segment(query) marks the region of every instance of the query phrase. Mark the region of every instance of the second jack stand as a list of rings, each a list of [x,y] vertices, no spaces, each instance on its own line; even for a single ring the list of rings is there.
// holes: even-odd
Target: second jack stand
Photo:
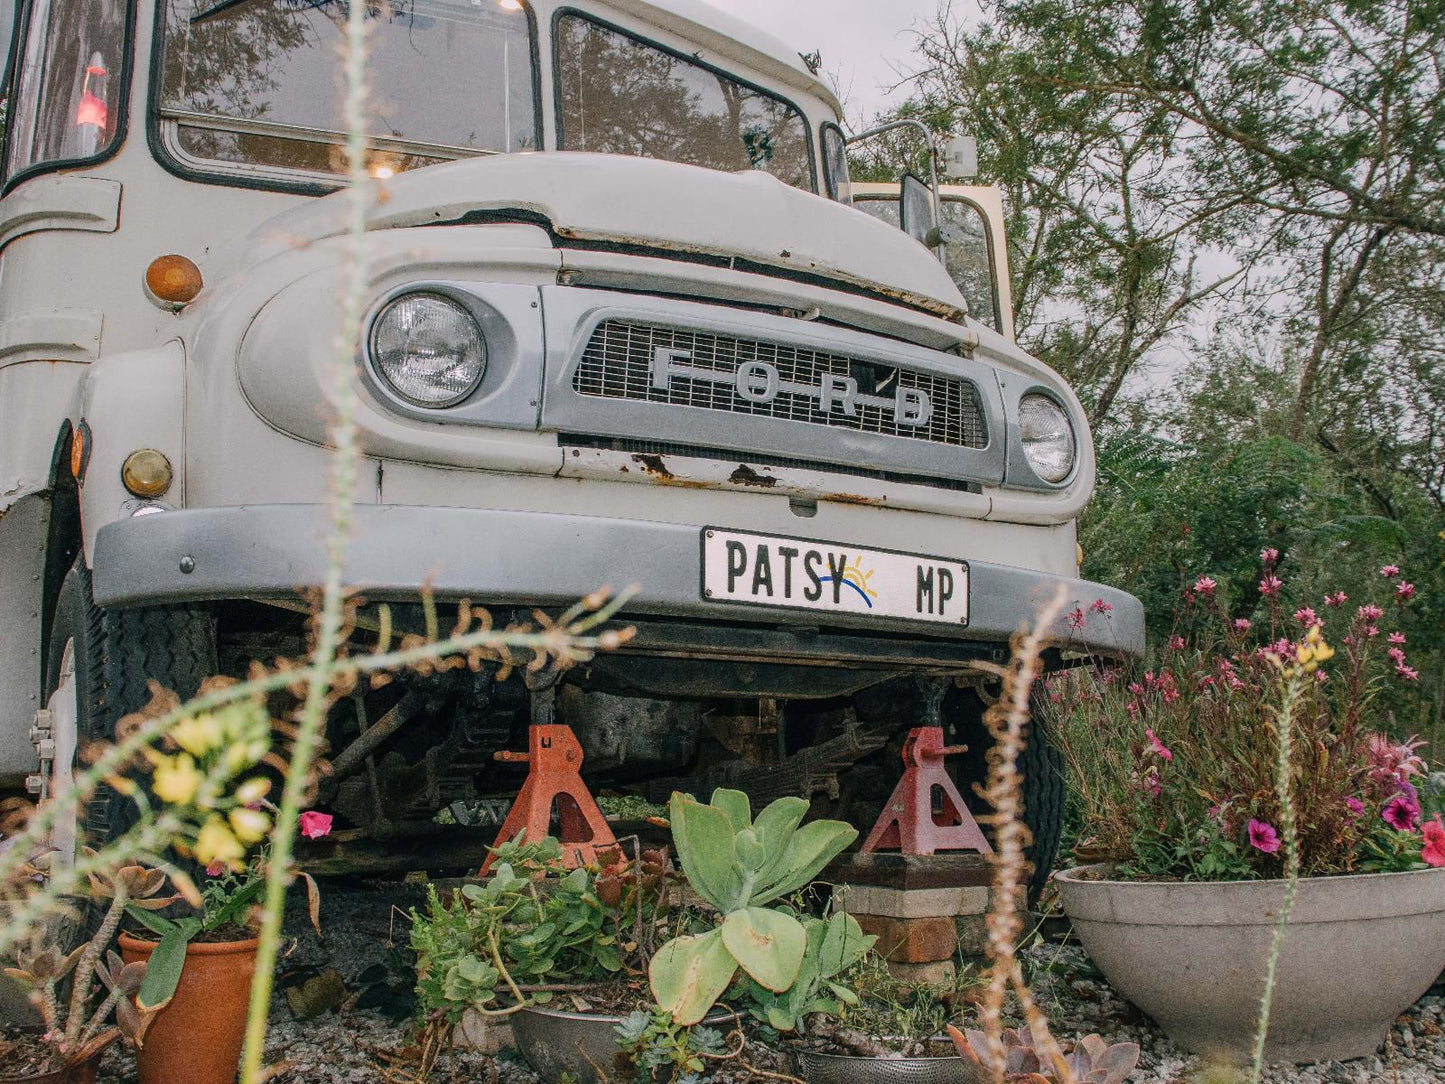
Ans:
[[[529,763],[529,772],[497,836],[498,845],[523,835],[533,843],[551,834],[550,830],[554,807],[560,823],[559,839],[564,852],[564,863],[570,868],[596,863],[598,852],[617,848],[617,842],[599,807],[579,774],[583,759],[583,749],[569,726],[547,722],[534,722],[529,729],[529,751],[525,754],[502,751],[495,754],[497,760]],[[535,690],[534,718],[552,719],[553,689]],[[496,856],[489,854],[479,874],[486,877]]]
[[[904,773],[878,820],[861,849],[864,854],[885,849],[909,855],[932,855],[941,850],[968,850],[992,854],[991,847],[944,767],[944,757],[966,751],[966,747],[945,747],[942,727],[932,726],[912,729],[906,738],[903,749]],[[942,808],[936,815],[933,808],[935,791],[941,792]]]

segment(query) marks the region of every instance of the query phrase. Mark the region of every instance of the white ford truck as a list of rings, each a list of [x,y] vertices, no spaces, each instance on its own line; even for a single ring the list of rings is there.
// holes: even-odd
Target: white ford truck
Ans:
[[[561,608],[602,584],[638,586],[623,615],[638,637],[544,690],[487,674],[405,679],[334,709],[322,802],[374,837],[405,840],[433,830],[437,809],[515,787],[516,771],[491,755],[520,745],[539,711],[575,727],[597,782],[650,795],[683,780],[813,795],[836,815],[870,820],[899,770],[896,741],[909,726],[938,721],[976,749],[959,774],[979,771],[985,663],[1006,658],[1008,639],[1063,582],[1074,606],[1101,618],[1057,633],[1071,651],[1128,656],[1143,650],[1143,611],[1128,593],[1078,580],[1075,521],[1095,482],[1090,432],[1073,392],[1011,341],[1001,211],[988,189],[945,193],[946,261],[896,225],[897,190],[851,191],[839,103],[804,57],[695,0],[379,0],[372,15],[368,310],[354,373],[364,460],[346,579],[419,629],[424,584],[443,602],[466,596],[497,614]],[[188,695],[202,676],[304,649],[304,591],[322,582],[333,342],[345,264],[338,64],[345,0],[21,0],[11,59],[0,241],[0,784],[42,795],[65,783],[78,742],[110,736],[118,717],[144,703],[148,677]],[[1031,819],[1045,861],[1058,827],[1058,778],[1042,740],[1027,760]],[[122,814],[104,793],[86,808],[84,829],[105,834]]]

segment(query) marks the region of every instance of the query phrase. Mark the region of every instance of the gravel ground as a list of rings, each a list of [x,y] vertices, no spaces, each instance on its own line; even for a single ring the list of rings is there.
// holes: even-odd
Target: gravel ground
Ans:
[[[326,939],[318,942],[299,907],[288,914],[287,933],[296,939],[278,974],[278,985],[293,985],[330,967],[340,974],[351,992],[351,1004],[308,1021],[295,1020],[281,992],[274,999],[267,1048],[268,1062],[286,1062],[288,1069],[272,1078],[280,1084],[389,1084],[380,1056],[404,1043],[403,1026],[365,1003],[385,1001],[395,1014],[406,1012],[398,998],[408,985],[400,964],[408,935],[404,909],[422,902],[421,888],[397,883],[378,885],[336,882],[323,886],[322,921]],[[1148,1018],[1117,996],[1091,967],[1077,946],[1045,945],[1026,954],[1036,994],[1062,1039],[1097,1031],[1110,1041],[1137,1041],[1143,1052],[1130,1084],[1229,1084],[1236,1077],[1211,1073],[1197,1059],[1178,1050]],[[1397,1020],[1388,1048],[1377,1058],[1294,1067],[1274,1067],[1265,1074],[1267,1084],[1442,1084],[1445,1080],[1445,997],[1438,986]],[[496,1058],[465,1051],[432,1077],[437,1082],[494,1082],[498,1084],[539,1084],[535,1076],[506,1052]],[[135,1084],[131,1053],[114,1048],[103,1065],[99,1084]]]

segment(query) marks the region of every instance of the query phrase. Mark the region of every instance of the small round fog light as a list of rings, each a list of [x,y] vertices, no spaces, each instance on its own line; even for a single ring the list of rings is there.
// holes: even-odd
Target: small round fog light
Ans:
[[[134,496],[153,499],[164,495],[170,487],[173,477],[172,465],[164,454],[154,449],[140,449],[131,453],[125,460],[121,469],[121,478],[126,489]]]

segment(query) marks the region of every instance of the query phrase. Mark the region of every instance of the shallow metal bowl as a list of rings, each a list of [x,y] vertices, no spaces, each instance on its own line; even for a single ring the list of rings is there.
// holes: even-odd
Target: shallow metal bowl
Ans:
[[[887,1058],[840,1055],[807,1051],[794,1051],[801,1077],[810,1084],[983,1084],[983,1079],[967,1061],[957,1056],[900,1058]]]

